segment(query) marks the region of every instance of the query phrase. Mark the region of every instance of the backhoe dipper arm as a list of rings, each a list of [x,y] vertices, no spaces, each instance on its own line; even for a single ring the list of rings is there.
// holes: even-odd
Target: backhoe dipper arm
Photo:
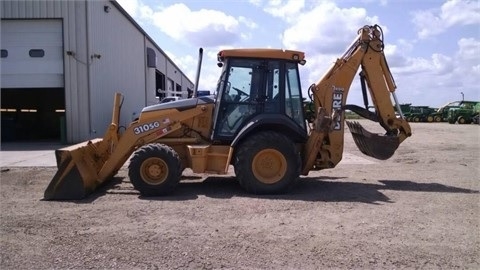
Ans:
[[[357,123],[347,123],[357,145],[364,154],[380,159],[390,158],[401,142],[411,135],[410,126],[406,120],[396,117],[390,94],[394,95],[395,103],[399,106],[394,93],[396,86],[387,64],[383,50],[384,46],[382,32],[378,24],[373,26],[365,26],[359,30],[357,37],[349,47],[342,57],[338,59],[317,84],[313,84],[310,89],[317,115],[304,150],[305,156],[302,173],[306,176],[311,169],[318,169],[333,168],[341,161],[343,152],[345,120],[344,110],[349,89],[356,74],[360,67],[362,68],[361,74],[364,78],[376,110],[376,119],[372,119],[375,115],[360,107],[356,106],[356,112],[363,116],[369,115],[369,119],[376,121],[386,130],[386,135],[373,134],[367,131]]]

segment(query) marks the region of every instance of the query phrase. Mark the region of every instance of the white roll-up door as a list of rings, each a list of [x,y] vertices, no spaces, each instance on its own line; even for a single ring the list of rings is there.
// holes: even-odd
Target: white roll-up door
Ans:
[[[62,20],[1,20],[1,46],[2,52],[1,59],[1,88],[55,88],[64,87],[63,66],[63,43]]]

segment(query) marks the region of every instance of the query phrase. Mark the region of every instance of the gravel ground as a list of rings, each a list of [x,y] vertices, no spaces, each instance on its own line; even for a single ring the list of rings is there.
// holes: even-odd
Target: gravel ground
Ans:
[[[480,269],[480,179],[480,125],[452,125],[444,123],[412,123],[413,136],[403,143],[392,158],[386,161],[379,161],[364,157],[358,162],[341,162],[336,168],[312,173],[302,179],[289,194],[270,196],[255,196],[245,193],[232,175],[217,177],[184,173],[184,179],[174,194],[166,197],[147,198],[139,196],[128,180],[127,171],[123,168],[110,184],[85,200],[70,202],[42,201],[43,192],[57,169],[52,167],[2,168],[0,184],[0,269],[271,269],[419,269]],[[350,135],[346,134],[345,153],[354,156],[362,156],[353,143]],[[375,130],[375,123],[361,122],[368,130]]]

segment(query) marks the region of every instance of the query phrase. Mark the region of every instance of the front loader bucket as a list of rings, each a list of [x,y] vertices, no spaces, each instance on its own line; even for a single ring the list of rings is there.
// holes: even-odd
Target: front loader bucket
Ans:
[[[371,133],[363,128],[358,122],[346,122],[350,130],[353,137],[355,143],[361,152],[367,155],[377,159],[384,160],[388,159],[394,154],[400,143],[399,137],[393,136],[389,136]]]
[[[84,198],[94,190],[101,182],[97,177],[99,169],[103,166],[105,157],[101,158],[99,157],[104,156],[97,153],[98,146],[102,143],[102,139],[96,139],[90,141],[59,149],[55,151],[58,170],[51,181],[44,193],[44,199],[49,200],[75,200]]]

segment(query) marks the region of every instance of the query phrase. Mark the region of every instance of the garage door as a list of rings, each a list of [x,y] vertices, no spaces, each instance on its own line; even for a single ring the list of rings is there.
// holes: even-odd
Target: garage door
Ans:
[[[55,88],[64,87],[63,70],[63,45],[62,20],[2,20],[1,25],[1,88]]]

